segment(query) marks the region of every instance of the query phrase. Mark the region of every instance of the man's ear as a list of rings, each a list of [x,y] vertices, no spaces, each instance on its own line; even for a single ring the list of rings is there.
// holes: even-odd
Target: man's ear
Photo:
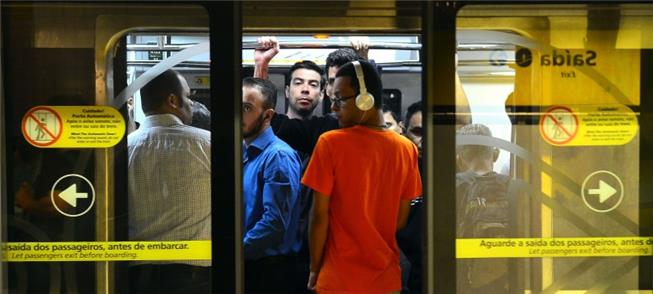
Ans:
[[[461,156],[458,153],[456,156],[456,164],[459,172],[460,171],[466,171],[466,168]]]
[[[178,100],[178,96],[172,93],[170,93],[166,98],[166,104],[173,109],[178,109],[180,106],[180,104]]]
[[[286,85],[285,87],[285,91],[284,91],[286,99],[287,97],[288,99],[290,95],[289,94],[289,85]]]
[[[265,122],[269,123],[274,115],[275,113],[274,109],[266,109],[263,114],[264,118],[264,122]]]
[[[500,150],[498,148],[494,147],[493,150],[493,162],[496,162],[499,156],[500,152]]]

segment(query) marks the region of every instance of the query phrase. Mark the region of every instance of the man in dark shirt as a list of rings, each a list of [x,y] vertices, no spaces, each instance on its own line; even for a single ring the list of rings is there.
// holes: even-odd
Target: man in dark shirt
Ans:
[[[319,136],[323,133],[331,130],[339,128],[337,120],[333,115],[318,116],[314,116],[311,110],[311,115],[304,116],[300,119],[294,119],[290,114],[284,115],[276,115],[272,118],[271,125],[275,134],[296,150],[302,153],[311,154]],[[279,44],[275,37],[262,37],[258,39],[259,47],[255,52],[255,62],[254,77],[258,78],[267,79],[269,63],[279,51]],[[335,79],[335,74],[341,66],[351,61],[362,59],[357,52],[350,48],[343,48],[330,53],[327,57],[325,69],[327,79],[326,90],[326,94],[328,95]],[[351,42],[359,51],[367,56],[367,45],[360,42]],[[294,73],[291,68],[290,74],[291,80]],[[324,89],[324,84],[319,86]]]

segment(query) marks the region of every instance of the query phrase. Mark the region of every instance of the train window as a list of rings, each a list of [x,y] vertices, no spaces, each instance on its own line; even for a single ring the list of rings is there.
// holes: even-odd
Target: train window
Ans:
[[[384,112],[388,112],[387,128],[401,133],[401,125],[412,125],[406,122],[400,123],[405,114],[421,102],[421,81],[422,65],[420,59],[421,44],[417,35],[389,35],[373,34],[364,36],[334,35],[321,33],[312,35],[244,35],[243,40],[243,68],[250,68],[246,74],[259,78],[266,78],[272,85],[256,80],[244,79],[243,84],[243,134],[244,140],[243,183],[245,226],[245,290],[257,292],[264,290],[256,288],[267,274],[279,277],[268,285],[279,292],[305,292],[309,274],[308,237],[309,211],[314,197],[313,190],[299,184],[300,178],[309,164],[315,141],[321,133],[338,128],[337,119],[331,113],[330,106],[319,101],[330,101],[330,83],[339,67],[351,61],[363,58],[375,64],[384,88],[379,98],[383,99]],[[276,88],[277,103],[275,112],[286,116],[275,121],[272,117],[270,129],[261,129],[262,122],[268,119],[265,111],[256,103],[255,97],[270,97],[266,92],[266,88]],[[269,154],[276,151],[280,154],[293,153],[277,146],[264,147],[275,151],[260,151],[261,142],[273,142],[272,135],[288,143],[299,156],[283,155],[284,161],[282,165]],[[281,127],[281,120],[295,119],[290,125],[301,124],[300,121],[321,123],[320,130],[310,130],[310,138],[306,138],[304,132],[294,131],[293,127]],[[266,46],[271,37],[279,43],[279,53]],[[363,40],[370,51],[356,49],[356,43]],[[270,170],[278,176],[270,183],[262,175],[268,175]],[[410,130],[421,135],[421,118],[418,126],[413,126]],[[406,239],[415,240],[417,232],[405,233]],[[263,165],[257,161],[266,156],[271,159]],[[287,262],[291,262],[293,274],[288,274]],[[417,277],[421,270],[415,266],[413,271]],[[292,187],[284,189],[275,188],[281,185]],[[277,242],[267,241],[274,235]],[[412,252],[411,258],[420,255],[416,252]],[[277,227],[286,221],[288,226]],[[404,273],[408,276],[407,268],[403,267]],[[258,44],[259,37],[263,43]]]
[[[376,63],[382,75],[383,86],[388,90],[384,93],[384,101],[392,105],[392,110],[401,116],[410,104],[417,102],[421,96],[421,73],[420,50],[421,46],[418,35],[348,35],[318,33],[311,35],[275,35],[282,49],[269,63],[269,78],[276,86],[278,97],[288,97],[284,91],[290,67],[297,62],[308,60],[313,62],[324,70],[328,55],[340,48],[352,48],[352,40],[361,40],[369,45],[369,49],[366,58]],[[264,35],[247,35],[243,36],[243,43],[242,60],[246,75],[253,75],[254,59],[254,50],[258,38]],[[315,114],[326,114],[330,112],[330,104],[329,99],[322,99],[322,103],[318,104],[314,110]],[[276,112],[286,113],[289,107],[287,99],[278,99]],[[325,78],[328,73],[324,71]]]
[[[127,83],[130,84],[158,63],[172,56],[176,53],[200,44],[209,42],[208,33],[172,33],[166,34],[138,33],[127,35]],[[172,67],[181,74],[187,82],[191,92],[191,99],[196,103],[192,105],[198,116],[194,118],[193,125],[209,130],[211,104],[210,97],[209,51],[207,50],[180,61]],[[142,108],[140,90],[133,93],[133,121],[139,125],[145,118]],[[202,118],[200,112],[206,112],[206,116]]]
[[[457,293],[560,293],[569,291],[608,292],[651,291],[651,202],[651,122],[653,99],[651,84],[653,40],[648,32],[653,28],[653,6],[648,4],[582,5],[555,5],[464,6],[457,15],[457,71],[470,105],[473,124],[457,127],[456,146],[456,219]]]
[[[18,3],[2,2],[3,107],[2,144],[6,144],[9,161],[3,161],[3,190],[2,215],[2,290],[12,293],[139,293],[144,291],[209,292],[211,283],[211,178],[210,135],[208,131],[188,127],[195,106],[206,115],[210,109],[208,13],[202,6],[184,4]],[[210,121],[199,119],[205,128],[210,128]],[[178,74],[166,74],[166,69],[174,69]],[[163,277],[157,281],[147,279],[156,276]]]
[[[373,36],[351,35],[333,35],[320,33],[312,35],[285,35],[275,36],[285,49],[281,52],[271,61],[270,65],[291,65],[298,61],[305,60],[310,60],[320,65],[324,65],[328,54],[332,52],[336,49],[351,46],[351,40],[362,40],[374,46],[368,53],[368,58],[380,63],[419,62],[419,38],[415,35],[393,35],[385,36],[381,35]],[[243,50],[243,64],[250,65],[254,65],[254,55],[252,50]],[[243,44],[247,47],[252,46],[260,36],[250,35],[243,36]]]

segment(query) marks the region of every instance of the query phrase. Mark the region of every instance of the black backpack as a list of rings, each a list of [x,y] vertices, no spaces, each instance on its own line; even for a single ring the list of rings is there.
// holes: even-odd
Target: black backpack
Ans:
[[[514,236],[511,218],[511,200],[509,194],[510,177],[493,172],[483,175],[478,175],[473,172],[465,172],[456,174],[457,200],[457,238],[506,238]],[[473,259],[463,260],[460,265],[459,278],[460,293],[508,293],[508,259],[491,259]]]
[[[464,238],[502,238],[509,237],[511,233],[510,223],[511,205],[508,193],[508,189],[510,182],[510,177],[493,172],[483,175],[478,175],[473,172],[457,173],[457,198],[458,208],[458,236]]]

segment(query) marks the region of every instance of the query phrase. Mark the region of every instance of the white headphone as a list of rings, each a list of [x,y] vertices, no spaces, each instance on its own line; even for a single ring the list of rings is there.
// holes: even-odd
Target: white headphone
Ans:
[[[367,111],[371,109],[374,105],[374,96],[370,93],[368,93],[366,87],[364,79],[364,75],[363,70],[359,61],[353,61],[353,63],[359,84],[359,95],[356,97],[355,104],[357,108],[363,111]]]

